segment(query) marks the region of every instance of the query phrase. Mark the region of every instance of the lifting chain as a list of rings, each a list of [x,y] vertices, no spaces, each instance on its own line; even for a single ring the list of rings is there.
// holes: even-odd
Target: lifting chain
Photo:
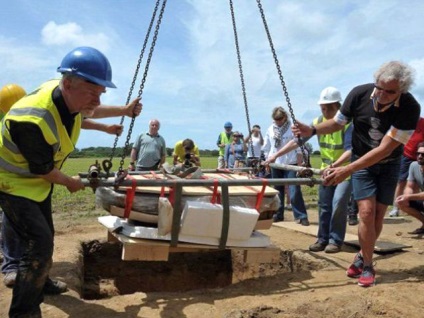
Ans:
[[[260,0],[257,0],[258,7],[261,15],[264,26],[269,42],[270,46],[278,73],[283,89],[287,104],[294,126],[298,126],[292,107],[291,103],[285,83],[281,70],[274,46],[272,40],[265,16]],[[310,163],[309,156],[306,149],[304,144],[301,138],[299,138],[299,143],[302,153],[305,167],[311,167]]]
[[[155,30],[150,49],[149,54],[147,59],[143,76],[138,93],[138,97],[141,97],[143,92],[145,82],[146,82],[148,71],[152,57],[154,49],[157,39],[159,31],[160,26],[166,6],[167,0],[164,0],[162,4],[160,12],[155,28]],[[135,119],[134,115],[131,120],[131,123],[129,127],[128,133],[120,162],[119,170],[118,171],[118,175],[124,173],[123,167],[125,158],[127,154],[129,147],[130,140]],[[157,0],[157,4],[160,2]]]
[[[232,0],[229,0],[230,8],[231,12],[233,29],[234,33],[235,44],[237,56],[239,71],[242,89],[242,93],[244,102],[246,116],[247,122],[248,133],[250,134],[251,130],[250,119],[247,101],[245,85],[243,71],[240,51],[238,39],[237,29],[236,24],[233,4]],[[250,136],[250,144],[252,156],[255,157],[252,140]],[[260,155],[259,153],[258,156]]]
[[[140,53],[133,79],[130,88],[126,103],[127,104],[130,102],[132,94],[139,71],[140,67],[144,54],[148,41],[153,24],[154,21],[157,13],[157,10],[159,6],[160,0],[157,0],[148,29],[143,45],[142,49]],[[109,161],[112,162],[113,158],[114,158],[118,140],[119,136],[117,135],[114,142]],[[123,124],[125,117],[126,116],[122,116],[121,118],[120,125],[124,125]]]

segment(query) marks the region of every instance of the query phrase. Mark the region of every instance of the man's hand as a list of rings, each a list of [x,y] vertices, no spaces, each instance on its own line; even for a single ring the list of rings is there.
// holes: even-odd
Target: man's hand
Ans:
[[[123,125],[114,124],[112,125],[108,125],[105,130],[106,133],[119,136],[122,134],[124,128]]]
[[[304,124],[300,122],[297,122],[297,124],[292,126],[291,129],[293,133],[296,137],[309,137],[311,136],[313,132],[313,128],[311,126]]]
[[[395,200],[396,205],[400,208],[405,207],[409,207],[409,196],[404,194],[405,195],[402,195],[398,196]]]
[[[129,117],[136,117],[141,113],[142,107],[142,103],[140,103],[141,98],[139,97],[138,97],[132,101],[127,105],[125,107],[125,115]]]
[[[341,167],[325,169],[323,174],[322,177],[324,180],[323,184],[326,186],[336,185],[342,182],[343,181],[352,174],[352,173],[348,167],[349,166],[344,166],[342,167]]]
[[[73,193],[78,191],[80,190],[84,190],[85,188],[85,187],[80,178],[81,177],[75,176],[70,178],[68,183],[66,186],[69,192]]]

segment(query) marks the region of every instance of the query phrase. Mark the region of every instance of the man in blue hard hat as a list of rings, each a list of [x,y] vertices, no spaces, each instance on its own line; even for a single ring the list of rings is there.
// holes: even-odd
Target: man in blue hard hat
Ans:
[[[217,141],[217,146],[219,147],[218,168],[219,169],[224,169],[225,167],[225,162],[224,158],[225,150],[226,145],[230,144],[232,141],[232,136],[233,134],[232,129],[233,127],[231,122],[227,121],[224,125],[224,131],[219,134]]]
[[[0,204],[25,251],[19,263],[9,314],[10,317],[41,317],[40,303],[43,302],[43,290],[54,288],[66,290],[66,284],[51,279],[47,276],[52,263],[54,231],[51,200],[53,184],[65,185],[70,193],[85,189],[84,185],[79,178],[65,175],[60,169],[68,156],[75,148],[79,135],[83,118],[93,116],[100,104],[100,97],[106,87],[115,88],[112,79],[112,72],[108,59],[99,51],[90,47],[79,47],[66,54],[58,70],[62,75],[61,81],[50,81],[43,84],[35,91],[20,99],[5,116],[0,125],[0,180]]]

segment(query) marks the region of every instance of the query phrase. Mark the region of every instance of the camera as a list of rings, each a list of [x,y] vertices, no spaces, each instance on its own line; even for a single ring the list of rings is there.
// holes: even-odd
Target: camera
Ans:
[[[192,155],[190,153],[186,153],[184,157],[184,159],[185,159],[183,164],[185,168],[186,167],[187,168],[192,166],[192,162],[191,161]]]

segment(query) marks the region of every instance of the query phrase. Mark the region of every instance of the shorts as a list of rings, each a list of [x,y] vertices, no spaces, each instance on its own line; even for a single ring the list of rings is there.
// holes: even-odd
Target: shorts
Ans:
[[[353,193],[355,200],[360,200],[372,197],[376,197],[376,201],[382,204],[391,205],[393,201],[398,179],[400,167],[400,162],[396,160],[389,163],[377,164],[371,166],[357,171],[353,173],[352,177]],[[358,158],[352,154],[352,162]]]
[[[409,171],[409,167],[412,162],[416,160],[414,160],[409,158],[403,155],[402,155],[400,164],[400,168],[398,180],[399,182],[406,181],[407,181]]]
[[[422,200],[410,200],[409,203],[409,207],[413,208],[420,212],[420,213],[424,215],[424,201]]]

